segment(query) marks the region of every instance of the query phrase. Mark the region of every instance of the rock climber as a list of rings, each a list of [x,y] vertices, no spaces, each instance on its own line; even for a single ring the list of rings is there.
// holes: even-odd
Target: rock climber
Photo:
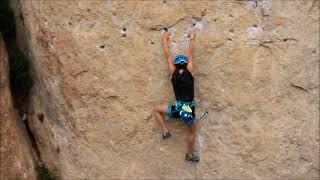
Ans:
[[[172,105],[165,104],[159,105],[154,108],[156,118],[160,123],[163,129],[163,139],[167,139],[171,137],[171,133],[170,133],[166,124],[164,120],[164,116],[167,115],[171,118],[181,119],[186,124],[188,128],[187,137],[187,151],[185,159],[188,161],[198,162],[200,159],[198,155],[194,151],[194,146],[196,135],[195,109],[194,96],[194,88],[193,65],[193,56],[195,36],[195,29],[192,29],[189,33],[189,39],[190,37],[188,52],[187,57],[182,54],[178,55],[173,59],[169,49],[169,32],[165,29],[164,33],[163,31],[162,41],[164,53],[167,61],[169,71],[172,76],[171,79],[175,95],[176,101]]]

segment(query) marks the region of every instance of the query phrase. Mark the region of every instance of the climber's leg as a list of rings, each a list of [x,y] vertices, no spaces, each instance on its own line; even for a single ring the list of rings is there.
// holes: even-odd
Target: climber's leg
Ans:
[[[200,159],[198,155],[194,154],[194,147],[196,135],[197,123],[196,123],[192,124],[192,125],[188,127],[187,142],[187,151],[186,158],[184,158],[188,161],[198,162]]]
[[[168,107],[168,105],[166,104],[162,104],[164,105],[159,105],[154,108],[155,116],[156,114],[156,119],[158,120],[162,127],[164,132],[164,134],[168,132],[169,132],[169,131],[164,121],[164,116],[167,115]]]
[[[188,127],[187,142],[187,152],[188,154],[192,154],[193,153],[195,140],[196,134],[196,123],[192,124],[192,125]]]

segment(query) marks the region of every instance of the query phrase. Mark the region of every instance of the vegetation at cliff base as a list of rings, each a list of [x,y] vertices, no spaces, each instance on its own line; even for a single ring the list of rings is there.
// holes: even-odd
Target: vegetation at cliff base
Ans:
[[[58,175],[57,170],[51,170],[46,166],[40,163],[36,166],[37,173],[38,171],[38,175],[37,179],[40,180],[58,180],[61,178]]]

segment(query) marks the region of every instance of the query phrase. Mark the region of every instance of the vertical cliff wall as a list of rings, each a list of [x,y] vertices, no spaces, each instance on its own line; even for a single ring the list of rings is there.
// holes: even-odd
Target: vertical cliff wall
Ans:
[[[156,179],[169,178],[229,178],[246,179],[303,178],[311,179],[319,177],[319,1],[305,0],[282,1],[278,0],[238,1],[234,0],[216,1],[177,1],[173,0],[159,1],[93,1],[12,0],[17,20],[19,44],[32,60],[33,72],[35,83],[28,112],[31,128],[35,136],[43,162],[52,168],[58,168],[63,178],[67,179],[148,178]],[[186,127],[180,122],[170,120],[169,124],[173,137],[165,142],[161,138],[161,131],[152,113],[153,106],[165,102],[172,102],[174,97],[160,40],[162,28],[168,27],[170,34],[170,47],[173,54],[186,53],[188,42],[187,32],[194,24],[197,29],[195,57],[196,99],[198,111],[209,111],[209,117],[200,123],[197,146],[202,161],[195,166],[184,161]]]

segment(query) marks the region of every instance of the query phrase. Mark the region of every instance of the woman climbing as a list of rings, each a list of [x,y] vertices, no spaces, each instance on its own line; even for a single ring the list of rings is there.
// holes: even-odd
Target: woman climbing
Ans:
[[[194,79],[192,74],[193,70],[193,54],[195,35],[195,31],[194,29],[189,32],[189,37],[190,39],[188,53],[188,57],[182,54],[178,55],[173,59],[171,54],[169,50],[169,32],[165,29],[162,39],[163,47],[169,70],[172,75],[172,79],[171,79],[175,95],[176,100],[174,104],[172,105],[165,104],[156,106],[154,110],[155,112],[156,118],[160,123],[163,129],[163,139],[167,139],[171,137],[170,133],[167,126],[164,121],[164,116],[167,115],[171,118],[178,118],[183,120],[188,127],[187,142],[187,151],[185,159],[188,161],[198,162],[200,158],[194,152],[194,146],[196,134],[195,110],[194,95]]]

